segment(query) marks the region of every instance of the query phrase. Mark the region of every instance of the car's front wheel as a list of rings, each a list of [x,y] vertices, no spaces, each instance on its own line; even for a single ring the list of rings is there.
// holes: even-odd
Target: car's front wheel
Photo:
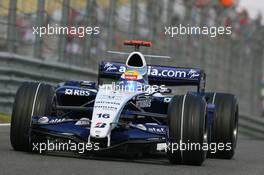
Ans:
[[[206,102],[202,97],[189,94],[184,95],[177,95],[173,97],[170,103],[168,110],[168,125],[169,129],[168,136],[169,144],[168,142],[167,152],[169,159],[171,163],[180,164],[201,165],[206,158],[207,151],[202,149],[203,144],[207,143],[207,127]],[[191,143],[194,147],[192,148],[190,147]]]
[[[11,118],[10,139],[12,147],[17,151],[32,151],[32,143],[39,138],[32,139],[31,134],[31,124],[32,116],[37,115],[50,115],[52,111],[52,103],[54,95],[54,91],[52,86],[47,84],[42,83],[28,82],[24,82],[19,88],[16,94]]]

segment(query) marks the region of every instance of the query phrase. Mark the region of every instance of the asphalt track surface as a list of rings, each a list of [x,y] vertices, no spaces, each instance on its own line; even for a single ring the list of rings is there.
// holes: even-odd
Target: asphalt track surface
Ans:
[[[167,175],[173,174],[174,175],[233,175],[264,175],[264,141],[244,139],[240,137],[238,141],[238,146],[234,159],[230,160],[207,159],[202,166],[200,166],[170,165],[165,155],[160,155],[149,158],[130,159],[110,157],[88,157],[73,155],[72,153],[54,154],[43,154],[41,155],[14,151],[11,147],[9,139],[9,126],[0,126],[0,175],[60,175],[70,174],[73,175],[122,175],[154,175],[158,174]]]

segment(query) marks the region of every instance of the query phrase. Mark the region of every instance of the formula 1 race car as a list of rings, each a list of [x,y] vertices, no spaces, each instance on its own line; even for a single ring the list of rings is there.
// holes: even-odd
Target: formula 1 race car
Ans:
[[[111,52],[128,56],[126,63],[103,61],[99,63],[98,82],[86,81],[68,81],[60,83],[54,87],[48,84],[35,82],[25,82],[18,89],[13,107],[10,138],[12,146],[16,151],[35,152],[41,149],[47,151],[56,144],[65,143],[57,147],[70,148],[70,150],[77,149],[81,143],[89,145],[85,152],[94,153],[106,151],[121,151],[125,152],[147,154],[159,151],[165,151],[171,163],[180,164],[201,165],[207,157],[229,159],[233,157],[236,148],[238,125],[238,101],[234,95],[225,93],[205,92],[205,85],[206,75],[202,70],[195,68],[186,68],[163,66],[147,65],[144,57],[163,57],[165,56],[143,55],[139,50],[140,46],[151,46],[151,42],[133,41],[125,41],[125,45],[135,46],[135,51],[130,53],[118,52]],[[171,86],[176,89],[180,86],[192,86],[197,87],[197,91],[179,95],[172,94]],[[64,145],[70,143],[70,147]],[[48,147],[43,145],[49,143]]]

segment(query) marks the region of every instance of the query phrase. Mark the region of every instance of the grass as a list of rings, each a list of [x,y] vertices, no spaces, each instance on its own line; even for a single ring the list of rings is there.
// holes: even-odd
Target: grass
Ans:
[[[11,118],[8,114],[0,113],[0,123],[10,123],[11,119]]]

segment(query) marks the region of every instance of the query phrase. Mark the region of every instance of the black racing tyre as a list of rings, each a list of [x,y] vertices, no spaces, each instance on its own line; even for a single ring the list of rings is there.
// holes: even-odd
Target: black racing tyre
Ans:
[[[231,94],[221,93],[213,93],[209,95],[209,100],[208,102],[213,104],[215,105],[214,118],[214,119],[211,131],[211,143],[226,145],[224,150],[217,150],[216,153],[209,153],[208,156],[212,158],[214,158],[231,159],[234,155],[237,142],[238,130],[238,123],[239,113],[238,102],[235,96]]]
[[[54,95],[54,91],[52,86],[47,84],[41,83],[30,82],[26,82],[21,85],[17,91],[15,98],[11,119],[10,138],[11,144],[15,151],[24,151],[28,152],[32,151],[32,143],[39,139],[31,137],[31,119],[33,115],[50,115],[52,112],[52,103]]]
[[[206,158],[207,150],[202,149],[203,145],[207,143],[207,127],[206,102],[202,97],[189,94],[184,95],[177,95],[173,97],[169,105],[168,110],[168,124],[169,130],[168,134],[169,140],[169,145],[167,148],[167,154],[169,159],[171,163],[176,164],[201,165]],[[179,149],[181,143],[187,145],[194,144],[199,146],[189,149]],[[174,146],[175,151],[171,151]],[[175,147],[175,143],[179,148]]]

